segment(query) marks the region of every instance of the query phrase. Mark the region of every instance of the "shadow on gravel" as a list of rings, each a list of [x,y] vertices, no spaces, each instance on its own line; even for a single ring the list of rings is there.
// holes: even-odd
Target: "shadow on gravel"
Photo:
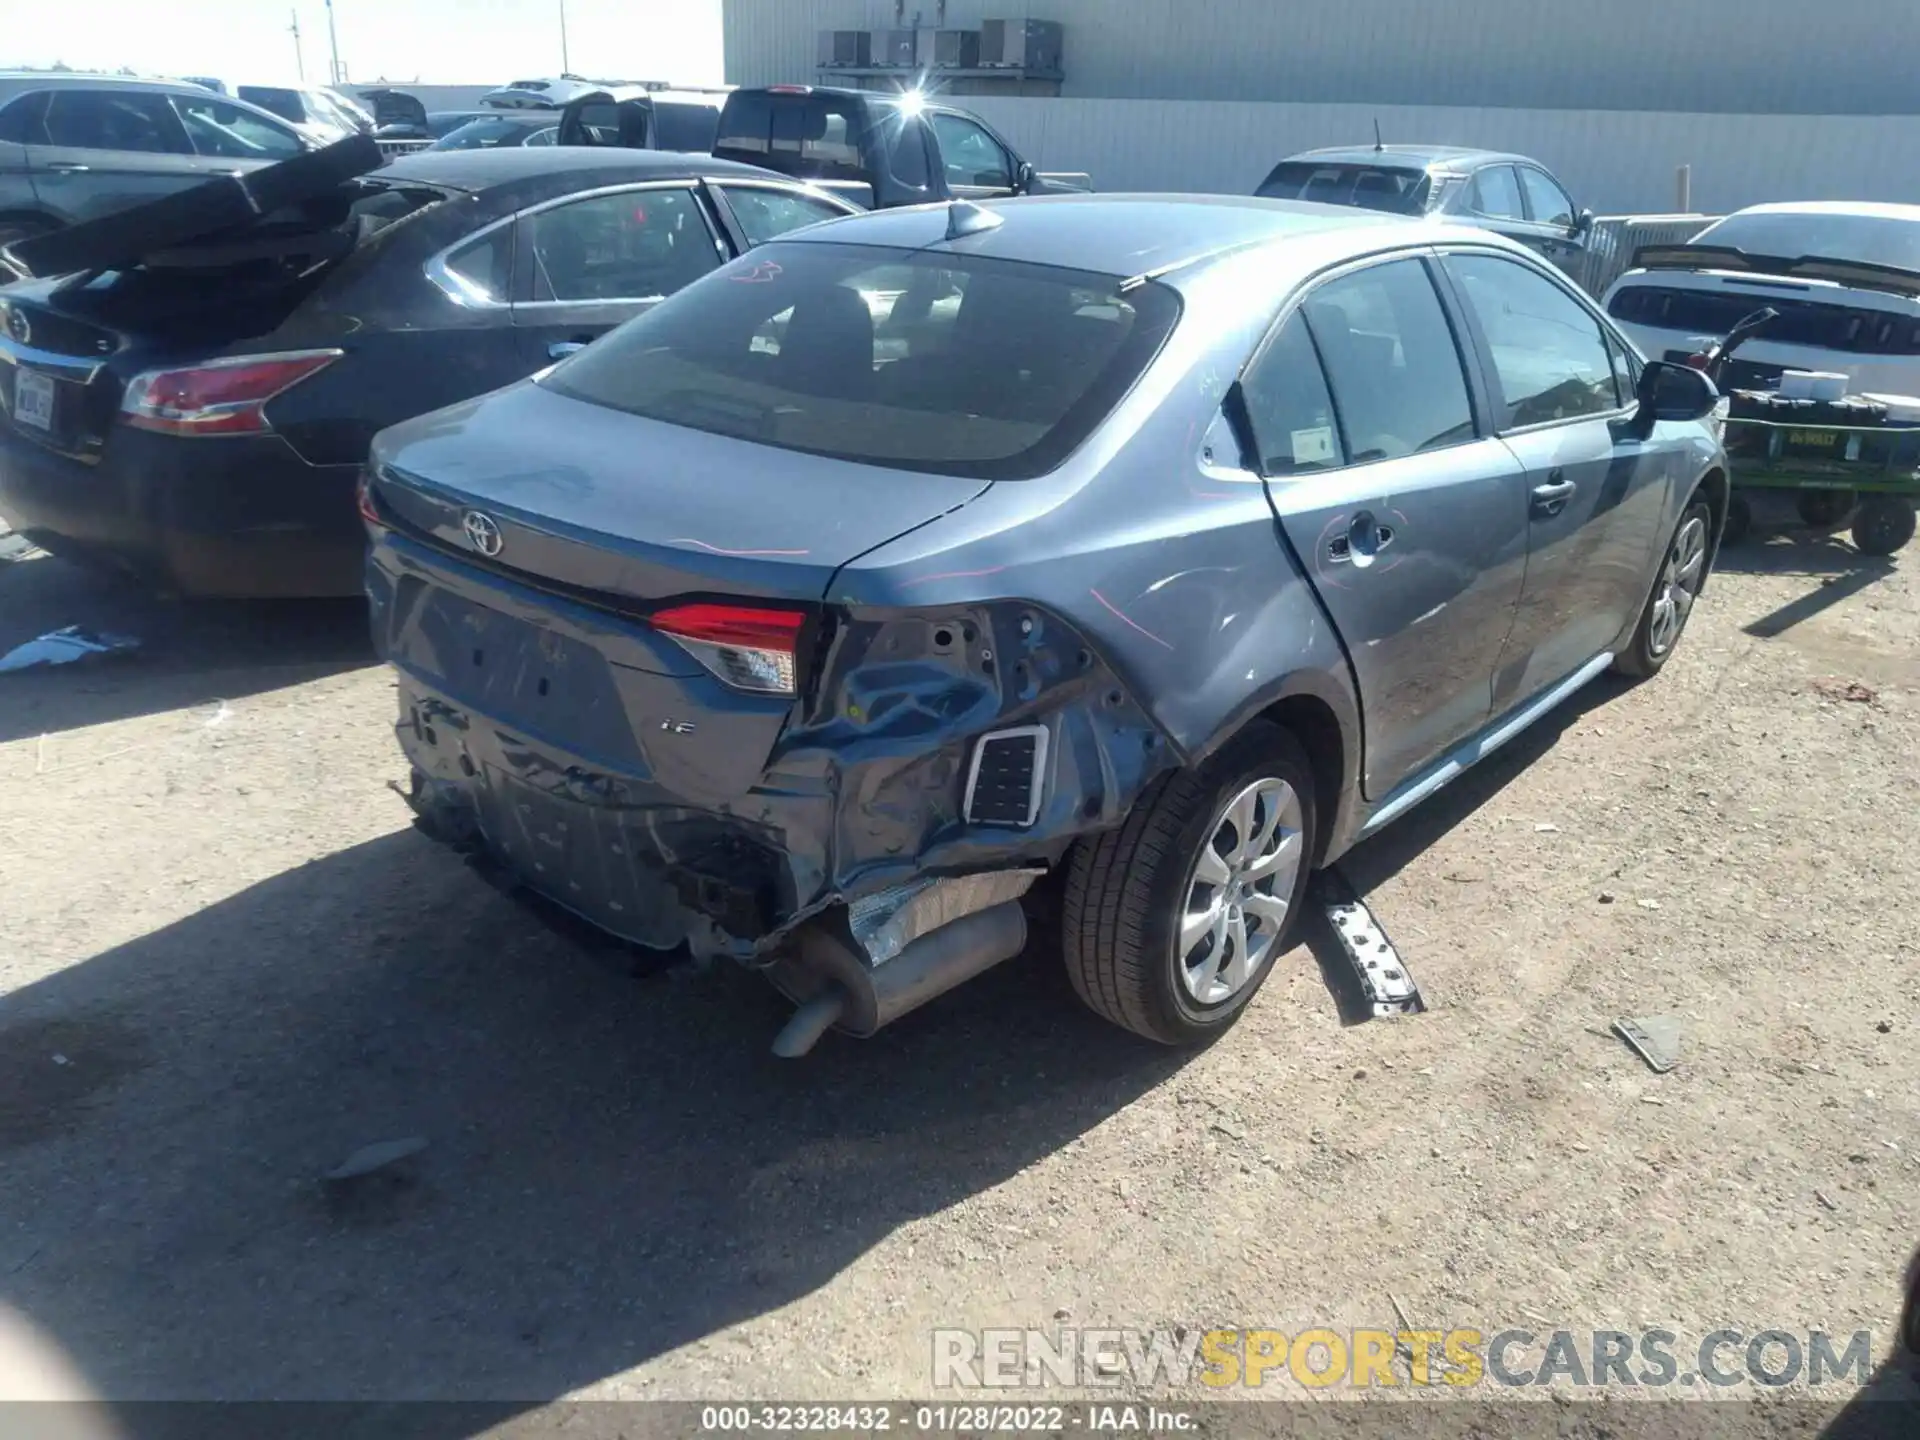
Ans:
[[[1915,1250],[1904,1275],[1905,1298],[1891,1354],[1870,1380],[1832,1420],[1821,1434],[1821,1440],[1909,1440],[1920,1435],[1920,1249]]]
[[[896,1228],[948,1210],[1056,1152],[1176,1072],[1183,1056],[1125,1035],[1074,1004],[1059,966],[1022,956],[862,1043],[831,1036],[805,1062],[777,1062],[766,1048],[788,1008],[755,977],[730,967],[624,980],[592,964],[437,848],[405,830],[304,866],[0,1000],[0,1049],[12,1094],[0,1132],[0,1295],[62,1350],[109,1397],[547,1400],[786,1305],[830,1281]],[[993,1236],[968,1227],[889,1282],[903,1303],[934,1304],[952,1265],[993,1266]],[[867,1337],[851,1332],[793,1338],[767,1375],[819,1365],[858,1392]],[[366,1145],[413,1137],[427,1148],[370,1177],[328,1185],[321,1177]],[[408,1434],[467,1434],[468,1422],[454,1409],[410,1413]],[[703,1371],[694,1359],[682,1387],[698,1391]]]
[[[364,604],[358,601],[204,602],[162,601],[128,583],[43,556],[0,564],[0,654],[50,631],[71,626],[132,636],[142,642],[138,652],[0,675],[0,743],[254,694],[374,663]]]

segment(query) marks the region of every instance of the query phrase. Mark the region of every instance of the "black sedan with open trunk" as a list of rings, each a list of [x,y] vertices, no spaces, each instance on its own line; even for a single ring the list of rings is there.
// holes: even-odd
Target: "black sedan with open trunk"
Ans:
[[[364,136],[246,177],[232,178],[14,247],[13,261],[37,277],[0,289],[0,516],[55,554],[104,563],[172,593],[230,598],[359,594],[365,541],[353,491],[372,436],[386,426],[525,378],[769,236],[850,211],[845,203],[781,176],[706,156],[609,149],[518,148],[414,155],[386,165]]]

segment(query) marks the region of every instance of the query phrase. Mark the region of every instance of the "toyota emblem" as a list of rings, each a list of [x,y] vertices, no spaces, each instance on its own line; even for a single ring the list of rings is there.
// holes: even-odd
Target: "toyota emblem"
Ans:
[[[476,510],[467,510],[462,517],[463,531],[474,550],[483,556],[492,557],[499,555],[503,547],[503,537],[498,523],[491,517]]]

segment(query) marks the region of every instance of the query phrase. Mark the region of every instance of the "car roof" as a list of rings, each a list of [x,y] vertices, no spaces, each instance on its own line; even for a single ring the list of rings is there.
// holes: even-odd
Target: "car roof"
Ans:
[[[1381,146],[1331,147],[1307,151],[1287,157],[1282,163],[1313,161],[1344,164],[1383,165],[1432,170],[1457,170],[1490,163],[1523,163],[1537,166],[1539,162],[1518,154],[1471,148],[1433,145],[1387,145]]]
[[[603,86],[584,91],[573,97],[569,104],[602,94],[619,103],[642,100],[703,106],[719,109],[726,99],[726,92],[694,90],[662,90],[640,85]]]
[[[373,174],[380,178],[395,178],[474,192],[551,177],[557,193],[591,175],[591,183],[617,184],[632,180],[735,176],[796,182],[764,169],[703,154],[599,146],[509,147],[477,150],[419,151],[399,156]]]
[[[121,87],[138,92],[176,94],[194,97],[203,97],[217,93],[191,82],[119,75],[66,72],[0,71],[0,98],[40,89]]]
[[[922,250],[948,244],[965,253],[1128,277],[1168,271],[1265,242],[1347,231],[1384,241],[1396,230],[1413,236],[1433,233],[1428,222],[1348,207],[1234,196],[1112,193],[1031,197],[979,206],[1000,217],[1000,225],[948,242],[949,205],[939,204],[897,208],[829,220],[780,238],[791,242],[864,244]]]
[[[1912,204],[1848,201],[1806,201],[1802,202],[1775,202],[1746,207],[1727,217],[1765,215],[1848,216],[1920,223],[1920,205]]]

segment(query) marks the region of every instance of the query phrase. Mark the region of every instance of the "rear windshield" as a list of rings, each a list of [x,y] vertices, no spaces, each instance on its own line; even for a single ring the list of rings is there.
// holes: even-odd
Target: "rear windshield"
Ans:
[[[1260,197],[1306,201],[1357,207],[1401,214],[1420,214],[1425,210],[1430,188],[1425,171],[1359,164],[1333,164],[1291,161],[1278,164],[1256,192]]]
[[[1001,260],[871,246],[778,242],[757,249],[619,328],[558,367],[541,383],[575,398],[646,417],[781,448],[883,466],[993,480],[1030,478],[1057,466],[1109,414],[1150,362],[1179,317],[1179,301],[1169,288],[1147,283],[1121,294],[1117,277]]]
[[[1733,247],[1749,254],[1795,259],[1813,257],[1860,262],[1920,272],[1920,221],[1878,216],[1825,213],[1761,213],[1731,216],[1707,228],[1694,239],[1694,244]]]
[[[712,149],[716,140],[719,116],[717,107],[674,102],[654,102],[653,107],[656,148],[669,151],[707,152]]]
[[[435,150],[459,150],[493,148],[521,144],[524,136],[537,127],[526,122],[503,118],[482,118],[470,121],[451,130],[434,145]]]
[[[307,119],[301,93],[288,88],[243,85],[238,87],[237,97],[292,122],[299,123]]]

